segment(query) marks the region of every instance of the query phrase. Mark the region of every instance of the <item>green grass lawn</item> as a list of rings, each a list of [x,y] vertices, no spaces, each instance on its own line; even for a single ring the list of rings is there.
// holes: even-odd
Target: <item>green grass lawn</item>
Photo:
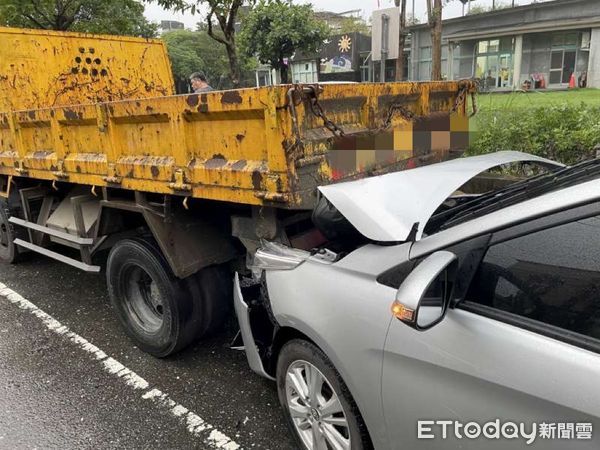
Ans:
[[[478,95],[478,103],[480,110],[484,111],[488,110],[519,110],[547,106],[555,106],[567,104],[576,105],[583,103],[600,106],[600,89],[576,89],[567,91],[538,91],[484,94]]]

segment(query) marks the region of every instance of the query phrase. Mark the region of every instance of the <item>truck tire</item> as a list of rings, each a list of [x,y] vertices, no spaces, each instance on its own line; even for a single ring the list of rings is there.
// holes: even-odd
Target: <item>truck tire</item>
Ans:
[[[233,276],[230,270],[224,265],[213,265],[205,268],[184,280],[194,301],[193,316],[193,323],[192,327],[196,330],[194,338],[196,340],[211,334],[218,330],[223,324],[228,314],[232,308],[233,290]]]
[[[107,284],[112,305],[126,332],[140,349],[157,357],[166,357],[181,350],[216,327],[222,319],[221,314],[223,300],[231,301],[223,296],[227,291],[226,286],[221,286],[221,278],[215,278],[224,269],[217,267],[209,267],[184,280],[176,278],[155,242],[143,239],[126,239],[119,242],[111,249],[107,264]]]
[[[9,222],[10,212],[7,202],[3,200],[0,203],[0,261],[4,263],[13,264],[19,261],[19,252],[17,247],[14,243],[14,239],[16,238],[16,231],[12,224]]]

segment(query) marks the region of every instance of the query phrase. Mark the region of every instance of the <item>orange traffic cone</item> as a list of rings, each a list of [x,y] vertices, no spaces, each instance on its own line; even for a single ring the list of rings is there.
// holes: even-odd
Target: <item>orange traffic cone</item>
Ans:
[[[576,88],[576,80],[574,72],[573,72],[570,78],[569,84],[569,88]]]

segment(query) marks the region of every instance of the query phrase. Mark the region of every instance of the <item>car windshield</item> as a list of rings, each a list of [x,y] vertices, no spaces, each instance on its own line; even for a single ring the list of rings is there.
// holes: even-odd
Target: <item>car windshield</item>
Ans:
[[[431,234],[503,208],[549,192],[595,178],[600,175],[600,159],[594,159],[561,169],[551,168],[550,171],[512,184],[504,188],[486,193],[438,213],[432,216],[425,229],[426,234]]]

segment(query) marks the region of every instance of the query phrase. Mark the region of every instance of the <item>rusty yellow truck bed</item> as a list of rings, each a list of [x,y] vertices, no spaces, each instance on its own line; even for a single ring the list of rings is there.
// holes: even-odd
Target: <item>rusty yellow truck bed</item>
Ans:
[[[356,84],[324,84],[317,86],[280,86],[175,96],[168,56],[163,41],[123,37],[0,28],[0,174],[69,183],[193,197],[253,205],[268,205],[292,209],[312,208],[317,185],[385,170],[399,169],[468,145],[467,95],[475,89],[471,82]]]
[[[282,86],[153,98],[0,113],[0,174],[99,186],[121,187],[125,189],[257,205],[270,204],[287,208],[311,208],[314,186],[395,166],[403,161],[412,164],[420,159],[452,149],[466,147],[468,130],[465,95],[474,88],[467,82],[433,82],[429,83],[346,84],[297,87]]]

